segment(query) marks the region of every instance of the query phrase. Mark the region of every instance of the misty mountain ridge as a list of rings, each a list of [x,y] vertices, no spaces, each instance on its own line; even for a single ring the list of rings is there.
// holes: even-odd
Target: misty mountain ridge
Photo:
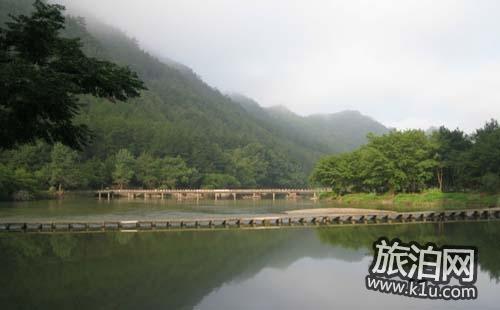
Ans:
[[[314,164],[320,157],[333,153],[350,151],[365,143],[367,133],[383,134],[389,130],[383,125],[357,112],[348,111],[326,115],[300,116],[282,107],[263,108],[253,100],[238,94],[224,94],[204,82],[192,69],[165,56],[156,56],[142,49],[136,40],[132,39],[122,31],[93,18],[76,18],[73,12],[66,18],[66,28],[62,34],[67,37],[80,37],[83,44],[83,51],[89,56],[105,59],[129,67],[136,72],[148,88],[140,97],[129,102],[113,104],[106,100],[87,96],[80,98],[84,108],[76,121],[87,124],[95,134],[94,141],[84,150],[82,160],[103,161],[122,149],[128,149],[135,157],[145,152],[155,157],[179,157],[203,176],[215,174],[234,177],[239,180],[242,186],[304,186]],[[15,14],[29,14],[32,10],[32,0],[0,0],[0,7],[6,8],[15,7]],[[0,12],[0,24],[4,24],[7,19],[8,10]],[[251,171],[256,164],[265,162],[260,170]],[[258,179],[265,171],[270,175]],[[248,184],[241,180],[256,179]]]
[[[388,128],[371,118],[362,114],[358,111],[353,110],[349,110],[328,114],[315,114],[307,116],[301,116],[295,113],[283,105],[267,107],[262,107],[254,100],[244,95],[234,93],[229,95],[233,101],[237,102],[250,113],[262,120],[272,124],[280,128],[281,134],[295,137],[303,141],[301,143],[314,143],[320,145],[321,150],[328,153],[336,153],[349,151],[354,149],[365,143],[367,134],[371,133],[379,135],[389,132]]]

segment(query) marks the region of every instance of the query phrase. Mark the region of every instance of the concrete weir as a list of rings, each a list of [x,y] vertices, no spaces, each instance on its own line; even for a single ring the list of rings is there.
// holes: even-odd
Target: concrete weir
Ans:
[[[32,222],[0,223],[0,232],[25,232],[29,233],[70,232],[139,231],[184,230],[242,228],[246,229],[259,228],[269,228],[315,226],[360,225],[371,225],[407,223],[444,222],[487,221],[500,220],[500,208],[448,211],[407,212],[399,213],[394,212],[389,214],[376,212],[338,215],[329,213],[319,214],[288,214],[258,217],[225,217],[194,219],[166,219],[158,220],[136,221],[76,222]]]

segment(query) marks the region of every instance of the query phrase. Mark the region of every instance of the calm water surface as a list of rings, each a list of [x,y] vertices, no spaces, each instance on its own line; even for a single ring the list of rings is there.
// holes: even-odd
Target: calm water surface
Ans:
[[[70,199],[21,202],[0,202],[0,221],[5,222],[28,221],[59,220],[78,221],[82,220],[93,221],[120,220],[133,220],[185,218],[197,218],[209,215],[213,217],[236,214],[240,216],[251,215],[264,215],[278,213],[283,211],[310,208],[331,207],[331,204],[303,199],[295,200],[242,200],[235,201],[229,200],[221,200],[217,201],[209,200],[199,202],[186,200],[181,202],[173,200],[114,199],[110,201],[104,200],[99,201],[94,198],[68,198]]]
[[[320,228],[290,228],[259,230],[170,231],[128,233],[124,232],[43,234],[13,233],[0,233],[0,309],[7,309],[409,309],[500,309],[500,222],[462,223],[340,227]],[[443,301],[423,300],[368,291],[363,283],[372,259],[371,245],[379,236],[398,237],[405,241],[434,242],[440,245],[476,245],[479,249],[478,299],[473,301]],[[0,207],[0,217],[59,218],[113,216],[146,216],[172,214],[196,216],[207,213],[224,214],[244,210],[248,213],[265,213],[303,207],[305,205],[254,203],[234,205],[216,204],[197,205],[139,204],[135,202],[98,205],[82,202],[72,207],[67,207],[50,202]]]

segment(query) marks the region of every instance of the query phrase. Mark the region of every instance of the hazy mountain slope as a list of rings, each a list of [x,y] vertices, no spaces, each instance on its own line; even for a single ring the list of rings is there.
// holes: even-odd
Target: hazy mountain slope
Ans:
[[[367,133],[373,133],[379,135],[386,133],[390,130],[371,118],[364,115],[357,111],[344,111],[342,112],[326,115],[314,115],[306,117],[307,122],[313,130],[313,134],[329,145],[337,145],[338,149],[344,151],[349,151],[365,143]]]
[[[367,133],[373,133],[379,135],[388,132],[388,128],[376,121],[356,111],[345,111],[327,115],[315,115],[304,117],[298,115],[292,112],[285,107],[281,106],[276,106],[268,108],[264,108],[260,106],[254,101],[244,96],[237,94],[231,94],[232,99],[241,104],[244,108],[269,126],[273,126],[280,134],[284,135],[300,144],[305,145],[316,151],[330,153],[349,151],[365,143]]]
[[[248,159],[256,153],[266,159],[267,171],[273,171],[271,180],[265,180],[257,186],[302,186],[314,163],[320,156],[333,152],[349,150],[363,143],[366,132],[382,133],[384,128],[380,124],[360,115],[341,117],[331,116],[302,118],[290,112],[262,108],[255,104],[244,104],[242,98],[231,98],[206,84],[188,67],[166,58],[162,61],[141,49],[135,40],[129,38],[124,33],[97,20],[68,17],[64,36],[82,38],[83,49],[90,56],[107,59],[132,68],[146,83],[148,90],[139,98],[126,103],[111,103],[106,100],[89,97],[81,98],[85,105],[78,121],[87,123],[95,134],[94,142],[85,150],[83,159],[107,160],[120,149],[126,148],[136,156],[146,151],[154,156],[180,156],[191,166],[202,174],[217,173],[233,175],[243,169],[238,161],[245,164],[245,169],[253,167]],[[0,0],[0,22],[5,22],[8,10],[12,8],[14,14],[27,13],[31,10],[31,0]],[[250,173],[258,176],[260,172],[256,170]],[[352,128],[356,121],[360,126]]]
[[[146,82],[151,94],[155,96],[162,104],[159,112],[164,115],[167,121],[173,122],[177,128],[182,128],[183,135],[190,135],[192,142],[200,143],[199,139],[204,140],[198,154],[211,149],[205,145],[210,142],[223,149],[234,148],[254,142],[260,143],[270,148],[286,153],[289,158],[300,163],[307,171],[320,154],[306,145],[301,144],[278,134],[272,126],[266,126],[257,118],[235,103],[231,99],[205,83],[189,68],[171,61],[166,64],[141,50],[136,43],[125,36],[120,32],[108,26],[88,24],[88,28],[91,33],[99,42],[110,59],[119,63],[131,66]]]

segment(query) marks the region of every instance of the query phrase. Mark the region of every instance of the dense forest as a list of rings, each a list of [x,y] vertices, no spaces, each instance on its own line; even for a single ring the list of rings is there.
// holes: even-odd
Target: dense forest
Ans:
[[[66,38],[80,38],[84,55],[114,62],[136,72],[147,88],[137,97],[124,102],[87,95],[78,96],[79,112],[74,123],[87,127],[92,134],[92,141],[80,150],[76,151],[62,144],[53,145],[42,140],[0,150],[0,197],[7,199],[53,188],[68,189],[85,189],[109,187],[192,187],[294,187],[307,185],[307,178],[317,159],[327,154],[349,151],[366,142],[366,133],[381,134],[389,130],[375,121],[356,112],[347,112],[324,116],[302,117],[281,109],[264,109],[257,104],[250,106],[241,100],[244,96],[226,95],[207,85],[188,67],[163,57],[159,59],[142,50],[134,39],[129,38],[120,31],[93,19],[87,20],[79,17],[65,16],[65,27],[59,35]],[[31,14],[34,0],[0,0],[0,27],[5,30],[5,23],[12,20],[8,15]]]
[[[365,192],[371,193],[400,192],[408,193],[421,192],[426,189],[437,188],[442,191],[471,191],[496,192],[500,191],[500,126],[496,120],[491,120],[485,124],[483,128],[477,129],[473,134],[469,135],[458,129],[452,130],[442,127],[428,134],[420,130],[394,131],[378,137],[371,135],[367,144],[354,151],[322,158],[317,164],[311,177],[312,181],[327,186],[331,186],[337,194]]]

